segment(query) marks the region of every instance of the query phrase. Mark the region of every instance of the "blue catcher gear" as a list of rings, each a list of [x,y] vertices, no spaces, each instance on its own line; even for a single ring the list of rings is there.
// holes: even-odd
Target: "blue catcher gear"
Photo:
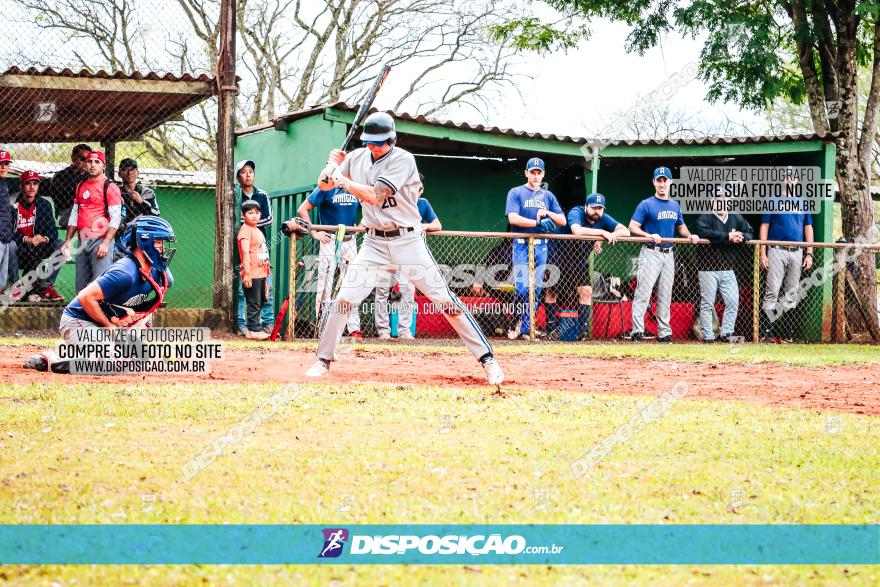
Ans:
[[[155,246],[154,240],[160,240],[164,242],[174,242],[176,238],[173,229],[169,223],[161,217],[149,215],[140,215],[131,221],[127,226],[122,236],[116,244],[118,248],[130,256],[136,247],[141,249],[149,259],[152,266],[162,272],[166,270],[176,250],[165,247],[160,252]]]

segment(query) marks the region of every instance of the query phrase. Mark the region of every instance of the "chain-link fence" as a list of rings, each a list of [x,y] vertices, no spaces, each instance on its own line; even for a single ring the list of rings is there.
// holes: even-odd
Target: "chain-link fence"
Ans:
[[[213,304],[216,179],[216,103],[212,59],[208,53],[192,52],[182,35],[188,18],[181,2],[82,1],[60,0],[51,3],[12,0],[4,4],[4,15],[13,32],[0,39],[0,163],[0,285],[4,309],[0,318],[0,330],[56,329],[63,306],[119,256],[113,241],[137,215],[158,215],[171,222],[177,237],[173,265],[174,289],[164,300],[164,307],[185,313],[205,313]],[[217,20],[217,7],[209,3],[201,9],[207,22]]]
[[[793,243],[758,244],[754,241],[714,246],[705,241],[694,244],[680,238],[658,244],[633,238],[618,238],[614,244],[594,237],[552,236],[546,238],[508,233],[439,232],[427,234],[427,242],[447,284],[472,314],[486,335],[500,339],[571,341],[629,339],[690,341],[828,342],[849,340],[847,322],[857,317],[852,288],[837,286],[848,279],[840,260],[853,250],[840,245]],[[359,331],[363,337],[404,338],[435,339],[454,337],[454,331],[441,311],[390,267],[388,283],[373,290],[357,309],[357,320],[349,320],[347,332]],[[309,235],[297,242],[295,307],[297,311],[296,338],[315,338],[320,332],[319,310],[332,311],[327,302],[348,262],[363,244],[363,232],[350,233],[341,260],[341,269],[336,272],[332,227],[323,227],[331,242],[323,245]],[[861,311],[878,311],[864,303]]]

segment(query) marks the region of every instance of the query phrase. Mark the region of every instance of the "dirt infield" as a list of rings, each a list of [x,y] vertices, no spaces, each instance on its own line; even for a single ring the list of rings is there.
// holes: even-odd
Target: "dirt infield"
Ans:
[[[498,348],[497,356],[506,373],[504,389],[508,391],[537,389],[572,393],[583,392],[617,395],[658,395],[684,379],[688,384],[688,399],[739,400],[777,406],[836,410],[860,414],[880,414],[880,366],[867,364],[826,367],[798,367],[775,364],[724,363],[719,364],[660,361],[626,358],[594,358],[533,354],[517,354],[511,349]],[[334,365],[329,377],[320,381],[330,383],[437,385],[488,389],[480,366],[464,351],[454,353],[430,351],[415,346],[393,350],[364,348],[357,350]],[[164,375],[157,377],[161,382],[224,383],[306,382],[302,372],[315,360],[312,350],[264,349],[227,349],[223,360],[212,364],[210,375]],[[27,345],[5,348],[0,359],[0,381],[8,383],[27,383],[37,381],[70,382],[139,383],[147,379],[146,375],[102,377],[59,375],[36,372],[22,368],[24,360],[42,348]]]

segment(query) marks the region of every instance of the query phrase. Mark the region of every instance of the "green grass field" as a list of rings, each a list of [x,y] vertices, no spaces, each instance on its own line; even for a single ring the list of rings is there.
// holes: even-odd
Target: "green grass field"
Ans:
[[[304,386],[302,393],[187,482],[181,467],[220,435],[228,431],[283,386],[276,384],[237,386],[201,385],[160,386],[48,384],[36,378],[29,385],[0,384],[0,453],[3,463],[0,485],[0,523],[317,523],[351,524],[366,523],[876,523],[880,514],[880,428],[877,417],[684,399],[617,446],[586,477],[574,478],[571,464],[653,400],[649,398],[516,390],[504,399],[487,396],[484,389],[411,386]],[[414,568],[342,565],[334,567],[118,566],[0,567],[0,577],[16,584],[271,584],[283,581],[292,584],[621,584],[654,585],[879,584],[880,567],[725,567],[668,567],[422,566]],[[558,346],[565,352],[701,360],[704,347],[693,345]],[[869,347],[813,347],[793,360],[829,364],[878,361]],[[745,346],[736,360],[767,361],[775,356],[767,350],[795,348]],[[536,352],[537,346],[504,348],[504,352]],[[229,342],[230,349],[247,343]]]

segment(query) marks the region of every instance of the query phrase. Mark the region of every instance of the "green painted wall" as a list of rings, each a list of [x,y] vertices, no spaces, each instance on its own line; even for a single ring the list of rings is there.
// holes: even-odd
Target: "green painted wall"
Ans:
[[[174,227],[177,240],[174,246],[177,250],[170,266],[174,279],[174,284],[166,299],[167,306],[178,308],[210,308],[212,304],[214,273],[213,267],[215,214],[215,193],[214,188],[159,186],[155,188],[162,216]],[[75,264],[69,263],[62,268],[55,287],[68,301],[75,295]]]
[[[244,135],[237,138],[234,150],[236,162],[245,159],[253,160],[256,165],[256,186],[268,192],[275,192],[314,183],[321,169],[325,167],[329,151],[339,146],[344,139],[347,132],[346,123],[326,121],[320,116],[312,116],[295,121],[289,125],[285,131],[277,131],[272,128],[255,133]]]

